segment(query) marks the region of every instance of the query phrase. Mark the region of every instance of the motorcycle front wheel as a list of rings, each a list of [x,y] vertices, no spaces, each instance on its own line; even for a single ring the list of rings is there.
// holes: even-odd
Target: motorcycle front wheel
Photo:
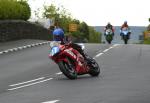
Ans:
[[[110,43],[111,45],[112,38],[113,40],[112,33],[111,35],[107,35],[106,38],[106,39],[109,45]]]
[[[76,79],[77,77],[77,72],[75,71],[75,67],[68,58],[67,61],[68,59],[68,63],[63,61],[60,61],[58,64],[61,71],[67,78],[72,79]]]
[[[128,43],[128,39],[127,35],[125,36],[123,36],[124,42],[124,44],[127,44]]]

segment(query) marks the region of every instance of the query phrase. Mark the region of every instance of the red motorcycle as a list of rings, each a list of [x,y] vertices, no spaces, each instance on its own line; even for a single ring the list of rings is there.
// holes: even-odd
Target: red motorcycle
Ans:
[[[76,79],[77,77],[77,75],[90,74],[92,76],[98,76],[100,73],[100,68],[98,64],[94,59],[87,55],[86,55],[87,57],[85,61],[85,59],[79,52],[71,47],[72,46],[68,44],[66,45],[61,45],[60,43],[56,42],[51,42],[50,46],[51,48],[49,55],[49,59],[50,58],[56,63],[57,63],[61,71],[64,75],[70,79]]]

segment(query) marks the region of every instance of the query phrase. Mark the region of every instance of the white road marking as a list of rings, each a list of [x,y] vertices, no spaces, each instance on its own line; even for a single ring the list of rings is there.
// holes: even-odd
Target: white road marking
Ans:
[[[14,48],[2,51],[0,51],[0,55],[6,53],[20,50],[27,48],[33,47],[36,46],[50,43],[52,41],[48,41],[46,42],[38,43],[29,45],[25,45],[21,47]]]
[[[108,49],[110,49],[115,48],[113,46]]]
[[[17,51],[19,49],[17,48],[13,48],[13,50]]]
[[[18,47],[20,49],[24,49],[22,47]]]
[[[106,52],[115,47],[121,45],[119,44],[115,44],[112,46],[107,49],[106,49],[102,52],[96,55],[93,59],[95,59],[95,58],[100,56],[104,54]],[[99,51],[101,51],[100,49]]]
[[[61,100],[53,100],[53,101],[41,102],[44,103],[55,103]]]
[[[41,43],[35,43],[37,44],[33,44],[35,45],[39,45]]]
[[[9,49],[9,51],[15,51],[13,49]]]
[[[114,46],[119,46],[121,44],[115,44],[112,46],[116,47]]]
[[[25,87],[31,86],[37,84],[48,81],[54,79],[52,78],[48,78],[50,79],[41,80],[43,81],[36,82],[29,84],[21,86],[15,88],[7,89],[10,91],[18,89]]]
[[[31,47],[31,45],[27,45],[27,47]]]
[[[98,54],[94,57],[98,57],[102,55],[103,54],[105,53],[100,53]]]
[[[55,74],[60,75],[63,74],[61,73],[63,72],[59,72]]]
[[[23,46],[23,48],[27,48],[27,46]]]
[[[10,51],[7,50],[3,52],[7,53]]]
[[[102,52],[106,52],[110,49],[106,49]]]
[[[31,44],[31,46],[35,46],[37,44]]]
[[[9,85],[10,86],[16,86],[28,83],[40,80],[46,78],[44,77],[40,77],[42,78],[38,78],[33,80],[28,81],[15,84]]]

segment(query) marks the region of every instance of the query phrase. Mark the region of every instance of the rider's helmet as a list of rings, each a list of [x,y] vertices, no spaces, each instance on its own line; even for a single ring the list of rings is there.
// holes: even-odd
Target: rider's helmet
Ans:
[[[112,26],[110,22],[108,22],[107,27],[108,28],[112,28]]]
[[[58,27],[54,29],[56,30],[53,31],[53,37],[54,41],[63,41],[64,35],[64,33],[62,29]]]
[[[124,21],[124,24],[127,24],[127,21]]]
[[[112,23],[109,22],[106,24],[110,25]]]

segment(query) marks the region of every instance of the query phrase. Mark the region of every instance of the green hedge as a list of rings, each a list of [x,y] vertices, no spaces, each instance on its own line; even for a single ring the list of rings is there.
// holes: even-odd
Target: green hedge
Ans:
[[[143,44],[150,44],[150,38],[147,38],[146,40],[145,38]]]
[[[31,15],[31,11],[29,6],[27,2],[22,0],[21,1],[11,0],[0,0],[0,20],[27,20],[29,19]]]
[[[96,32],[94,28],[93,27],[89,27],[89,42],[92,43],[101,43],[101,33],[100,32]]]

